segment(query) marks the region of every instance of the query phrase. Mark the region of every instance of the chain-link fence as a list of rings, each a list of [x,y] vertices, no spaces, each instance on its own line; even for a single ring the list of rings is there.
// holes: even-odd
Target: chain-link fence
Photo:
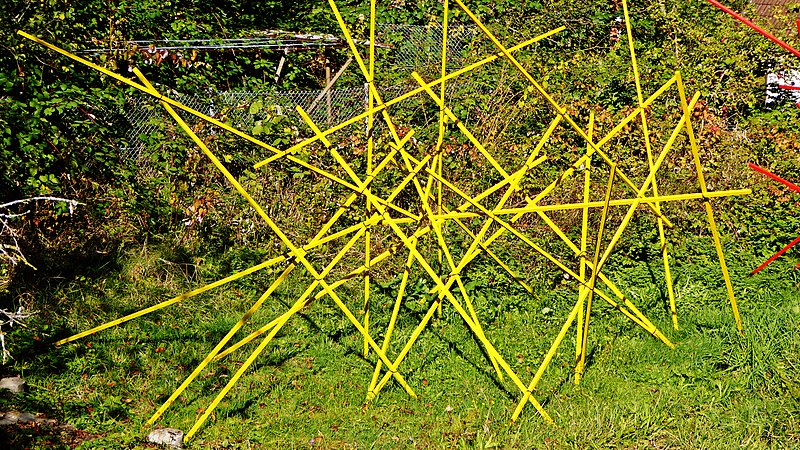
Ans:
[[[380,42],[388,44],[392,50],[396,64],[402,68],[420,71],[432,67],[438,67],[441,63],[441,59],[443,35],[443,26],[436,24],[424,26],[398,24],[377,24],[376,31]],[[447,45],[447,62],[449,68],[460,68],[467,59],[469,48],[478,32],[476,26],[454,24],[448,26]]]
[[[302,118],[295,108],[299,105],[321,129],[341,123],[365,112],[368,108],[368,85],[362,87],[324,90],[272,91],[235,91],[211,92],[203,97],[173,93],[168,96],[194,109],[221,120],[240,130],[251,133],[266,116],[285,118],[287,123],[300,127],[304,127]],[[127,136],[129,146],[120,148],[120,158],[133,164],[146,174],[151,173],[148,144],[149,138],[171,120],[161,106],[151,97],[143,95],[129,98],[124,109],[124,115],[130,126]],[[405,85],[378,89],[385,102],[411,91],[415,86]],[[457,96],[466,89],[480,89],[473,85],[457,84],[447,84],[446,96]],[[187,114],[181,114],[190,125],[196,123],[197,119]],[[376,129],[380,130],[381,120],[376,122]],[[423,98],[427,99],[426,94],[420,94]]]
[[[368,104],[368,86],[350,88],[323,90],[267,91],[261,92],[243,91],[210,92],[204,97],[174,93],[168,94],[171,98],[212,117],[218,118],[243,131],[252,132],[265,115],[286,117],[290,123],[302,126],[302,119],[295,109],[299,105],[321,129],[346,121],[367,110]],[[380,42],[388,46],[394,65],[404,69],[421,71],[438,67],[441,63],[442,25],[419,26],[398,24],[379,24],[376,30]],[[149,96],[129,97],[124,109],[124,115],[131,126],[127,134],[129,146],[120,148],[120,158],[135,165],[145,175],[154,173],[149,162],[148,138],[170,121],[163,109]],[[461,67],[466,60],[469,46],[478,32],[475,26],[451,25],[448,29],[447,53],[449,69]],[[405,93],[416,86],[397,86],[379,89],[383,100],[388,101]],[[447,95],[457,95],[459,85],[447,84]],[[184,118],[190,123],[195,123],[196,119],[184,114]]]

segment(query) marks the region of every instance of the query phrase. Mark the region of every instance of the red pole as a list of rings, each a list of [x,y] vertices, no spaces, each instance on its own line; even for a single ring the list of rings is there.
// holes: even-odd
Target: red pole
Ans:
[[[749,167],[754,170],[778,182],[783,184],[796,192],[800,193],[800,187],[762,168],[752,163],[748,163]]]
[[[800,59],[800,52],[792,47],[756,25],[752,22],[743,16],[726,7],[717,1],[715,0],[708,0],[711,4],[754,30],[796,56]],[[798,20],[798,30],[800,33],[800,20]]]
[[[760,271],[783,254],[800,241],[800,235],[790,243],[759,266],[759,267],[752,271],[750,275],[754,275]]]

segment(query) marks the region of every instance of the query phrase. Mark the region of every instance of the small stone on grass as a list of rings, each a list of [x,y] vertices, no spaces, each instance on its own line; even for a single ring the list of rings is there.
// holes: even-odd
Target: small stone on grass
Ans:
[[[4,389],[16,394],[24,392],[26,387],[26,382],[22,378],[18,377],[8,377],[0,379],[0,389]]]
[[[148,438],[148,442],[160,445],[165,445],[174,448],[183,448],[183,444],[184,434],[181,430],[173,428],[163,428],[161,429],[156,429],[149,433]]]

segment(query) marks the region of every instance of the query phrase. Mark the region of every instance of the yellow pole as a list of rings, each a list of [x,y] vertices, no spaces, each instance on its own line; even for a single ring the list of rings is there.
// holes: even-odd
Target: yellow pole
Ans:
[[[581,378],[585,368],[586,352],[588,339],[588,335],[592,304],[593,296],[598,276],[602,269],[602,265],[599,260],[603,235],[608,214],[610,200],[616,173],[616,165],[612,165],[609,177],[605,198],[605,205],[602,212],[599,228],[595,243],[595,249],[593,261],[593,266],[588,295],[586,299],[586,310],[583,324],[582,341],[581,345],[580,358],[575,370],[577,379]]]
[[[365,262],[367,269],[364,278],[364,308],[363,325],[365,330],[369,331],[369,321],[370,275],[371,231],[367,229],[364,246]],[[376,0],[370,0],[370,25],[369,48],[369,83],[374,83],[375,75],[375,44],[376,12]],[[374,145],[374,114],[372,113],[368,116],[367,123],[367,177],[372,176],[372,169]],[[374,98],[373,89],[369,89],[368,94],[368,110],[372,111],[374,107]],[[369,351],[369,346],[366,338],[363,343],[363,355],[365,359],[368,355]],[[366,204],[366,215],[371,216],[371,204],[368,198]]]
[[[82,338],[145,315],[180,302],[187,299],[248,275],[262,269],[266,268],[284,261],[286,257],[280,256],[234,274],[217,281],[149,307],[82,332],[56,342],[55,345],[62,345]]]
[[[439,120],[438,134],[435,151],[437,156],[436,163],[436,172],[442,177],[443,157],[442,148],[445,129],[445,91],[446,83],[443,81],[440,85]],[[441,69],[440,73],[443,80],[446,76],[447,47],[448,39],[449,0],[444,0],[442,30]],[[442,187],[441,183],[437,183],[437,213],[441,215],[442,209]],[[442,249],[438,249],[438,267],[441,271],[443,267]],[[437,221],[436,224],[437,235],[441,235],[443,221]],[[441,303],[439,303],[438,315],[442,315]],[[497,368],[495,363],[495,370]]]
[[[579,289],[577,306],[574,309],[578,326],[576,326],[576,351],[575,384],[579,384],[582,374],[583,369],[577,370],[582,359],[583,350],[583,319],[584,299],[588,293],[586,286],[580,285]],[[580,270],[579,275],[585,279],[586,275],[587,257],[588,225],[589,207],[584,207],[582,211],[582,220],[580,250]],[[588,158],[584,166],[584,179],[583,202],[587,204],[590,200],[591,176],[591,158]],[[587,135],[592,140],[594,127],[594,113],[592,112],[589,117],[589,123]],[[515,419],[518,414],[515,410]],[[587,153],[591,150],[587,147]],[[520,406],[517,410],[521,411]]]
[[[544,358],[528,387],[528,392],[523,393],[522,397],[519,402],[517,407],[512,415],[512,422],[515,422],[530,398],[530,393],[534,391],[537,385],[555,354],[557,350],[576,318],[576,315],[582,310],[583,299],[579,298],[562,327],[559,333]],[[588,290],[580,291],[585,294]],[[580,321],[577,328],[580,328]]]
[[[708,219],[709,225],[725,283],[727,292],[734,316],[737,328],[740,334],[743,334],[743,327],[741,318],[738,309],[722,247],[711,204],[707,197],[708,193],[702,166],[699,156],[699,147],[694,134],[690,119],[686,120],[686,130],[689,137],[693,159],[700,187],[705,199],[704,204]],[[685,115],[690,114],[694,107],[693,103],[687,104],[683,83],[679,71],[677,77],[677,84],[681,100],[681,106]]]
[[[665,282],[667,289],[669,302],[673,325],[674,329],[678,329],[677,313],[676,309],[673,285],[669,261],[669,257],[663,221],[659,218],[657,221],[663,263],[665,275]],[[638,66],[637,62],[632,33],[632,28],[627,4],[627,0],[622,0],[625,21],[629,47],[637,95],[637,100],[641,109],[643,102],[643,98]],[[649,133],[646,116],[646,111],[642,108],[640,113],[642,128],[649,166],[652,168],[653,164],[653,158]],[[652,185],[654,197],[658,197],[658,192],[656,180],[654,179]],[[661,211],[659,203],[654,203],[656,210]]]

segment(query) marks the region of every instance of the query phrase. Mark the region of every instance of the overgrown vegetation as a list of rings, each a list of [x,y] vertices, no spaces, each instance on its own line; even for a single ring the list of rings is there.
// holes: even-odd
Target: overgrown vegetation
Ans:
[[[744,336],[736,333],[701,205],[697,203],[664,206],[675,225],[669,234],[681,330],[671,331],[654,219],[639,213],[605,270],[679,347],[670,350],[609,308],[598,307],[593,317],[590,366],[580,387],[572,383],[574,341],[567,339],[536,392],[558,426],[546,426],[530,406],[519,422],[509,423],[518,392],[510,381],[498,379],[475,337],[447,304],[400,367],[421,398],[412,401],[400,387],[389,385],[372,405],[363,406],[375,355],[363,358],[361,338],[328,297],[316,301],[292,320],[222,404],[193,446],[206,448],[364,447],[559,448],[791,448],[800,446],[800,294],[792,253],[755,278],[747,272],[798,235],[797,198],[746,170],[748,160],[790,179],[800,181],[800,108],[763,109],[764,73],[782,62],[777,49],[700,1],[632,3],[634,34],[645,93],[654,91],[679,69],[690,90],[704,94],[693,117],[711,190],[753,187],[753,195],[714,202],[745,325]],[[0,258],[0,308],[36,310],[40,313],[5,336],[14,360],[0,371],[25,375],[32,389],[22,397],[0,396],[0,408],[40,412],[89,433],[79,445],[88,448],[133,448],[143,445],[144,422],[284,268],[265,271],[75,344],[53,347],[58,339],[221,278],[286,252],[283,246],[181,131],[166,121],[149,140],[149,162],[157,175],[146,177],[121,156],[127,124],[118,113],[132,91],[16,36],[18,28],[70,49],[110,47],[129,39],[183,39],[244,37],[265,29],[340,34],[325,2],[96,1],[1,4],[0,83],[6,92],[0,99],[0,204],[36,196],[64,197],[85,204],[70,214],[68,207],[31,203],[27,215],[8,217],[31,268]],[[514,43],[563,24],[568,29],[519,53],[522,64],[584,124],[593,111],[601,137],[636,107],[636,94],[619,2],[479,2],[469,4],[506,43]],[[534,290],[529,293],[483,256],[470,264],[464,282],[490,338],[527,383],[576,299],[576,284],[521,243],[506,239],[495,249]],[[85,56],[123,75],[134,64],[161,89],[207,96],[208,90],[318,89],[324,82],[324,60],[340,66],[349,54],[344,48],[290,53],[281,79],[272,81],[282,53],[259,50],[186,54],[192,64],[145,64],[138,53],[124,47],[114,54]],[[296,243],[305,243],[336,210],[348,192],[302,167],[281,160],[260,171],[251,164],[269,155],[227,134],[197,128],[210,147]],[[554,114],[509,64],[502,63],[476,70],[453,110],[506,169],[516,168],[535,146]],[[444,135],[445,176],[470,193],[481,192],[500,178],[452,124]],[[242,351],[212,365],[170,412],[162,424],[187,429],[246,358]],[[544,150],[549,156],[508,203],[518,204],[536,193],[584,152],[584,144],[565,128],[559,128]],[[402,133],[414,130],[418,155],[434,154],[439,107],[420,97],[391,110]],[[392,308],[406,256],[403,252],[372,270],[374,331],[381,329]],[[440,21],[442,10],[437,0],[394,1],[379,8],[380,22],[424,25]],[[420,274],[411,278],[395,340],[404,342],[430,305],[432,282]],[[248,109],[263,119],[259,137],[282,149],[312,134],[310,128],[275,118],[263,104]],[[632,178],[643,181],[648,169],[637,125],[607,144]],[[662,193],[696,191],[687,141],[682,137],[658,186]],[[296,271],[249,324],[250,332],[293,304],[311,279]],[[651,107],[653,141],[662,146],[680,116],[674,90]],[[366,173],[364,127],[352,126],[334,142],[359,175]],[[517,226],[564,260],[572,255],[535,217],[525,217]],[[358,39],[367,40],[368,2],[339,5]],[[348,177],[322,145],[305,148],[297,156],[344,178]],[[71,446],[64,440],[23,432],[2,436],[15,446]],[[377,66],[381,86],[411,83],[409,73],[387,64]],[[363,308],[362,279],[347,283],[340,294],[355,313]],[[405,174],[398,161],[373,188],[384,198]],[[444,231],[457,257],[472,241],[451,222]],[[364,246],[351,250],[330,277],[340,276],[363,262]],[[551,215],[569,236],[579,236],[578,212]],[[391,230],[374,227],[373,255],[392,246]],[[561,202],[580,199],[578,181],[555,192]],[[321,266],[340,248],[333,243],[308,256]],[[376,132],[376,159],[389,153],[387,129]],[[353,63],[338,85],[362,86],[363,80]],[[410,208],[420,201],[413,186],[398,196],[397,205]],[[346,212],[342,227],[364,219],[361,205]],[[479,38],[469,50],[475,56],[495,51]],[[607,172],[599,169],[593,183],[602,192]],[[435,256],[435,243],[429,239],[423,250]],[[454,11],[453,21],[466,23],[468,18]],[[436,69],[425,68],[423,78],[436,77]]]

